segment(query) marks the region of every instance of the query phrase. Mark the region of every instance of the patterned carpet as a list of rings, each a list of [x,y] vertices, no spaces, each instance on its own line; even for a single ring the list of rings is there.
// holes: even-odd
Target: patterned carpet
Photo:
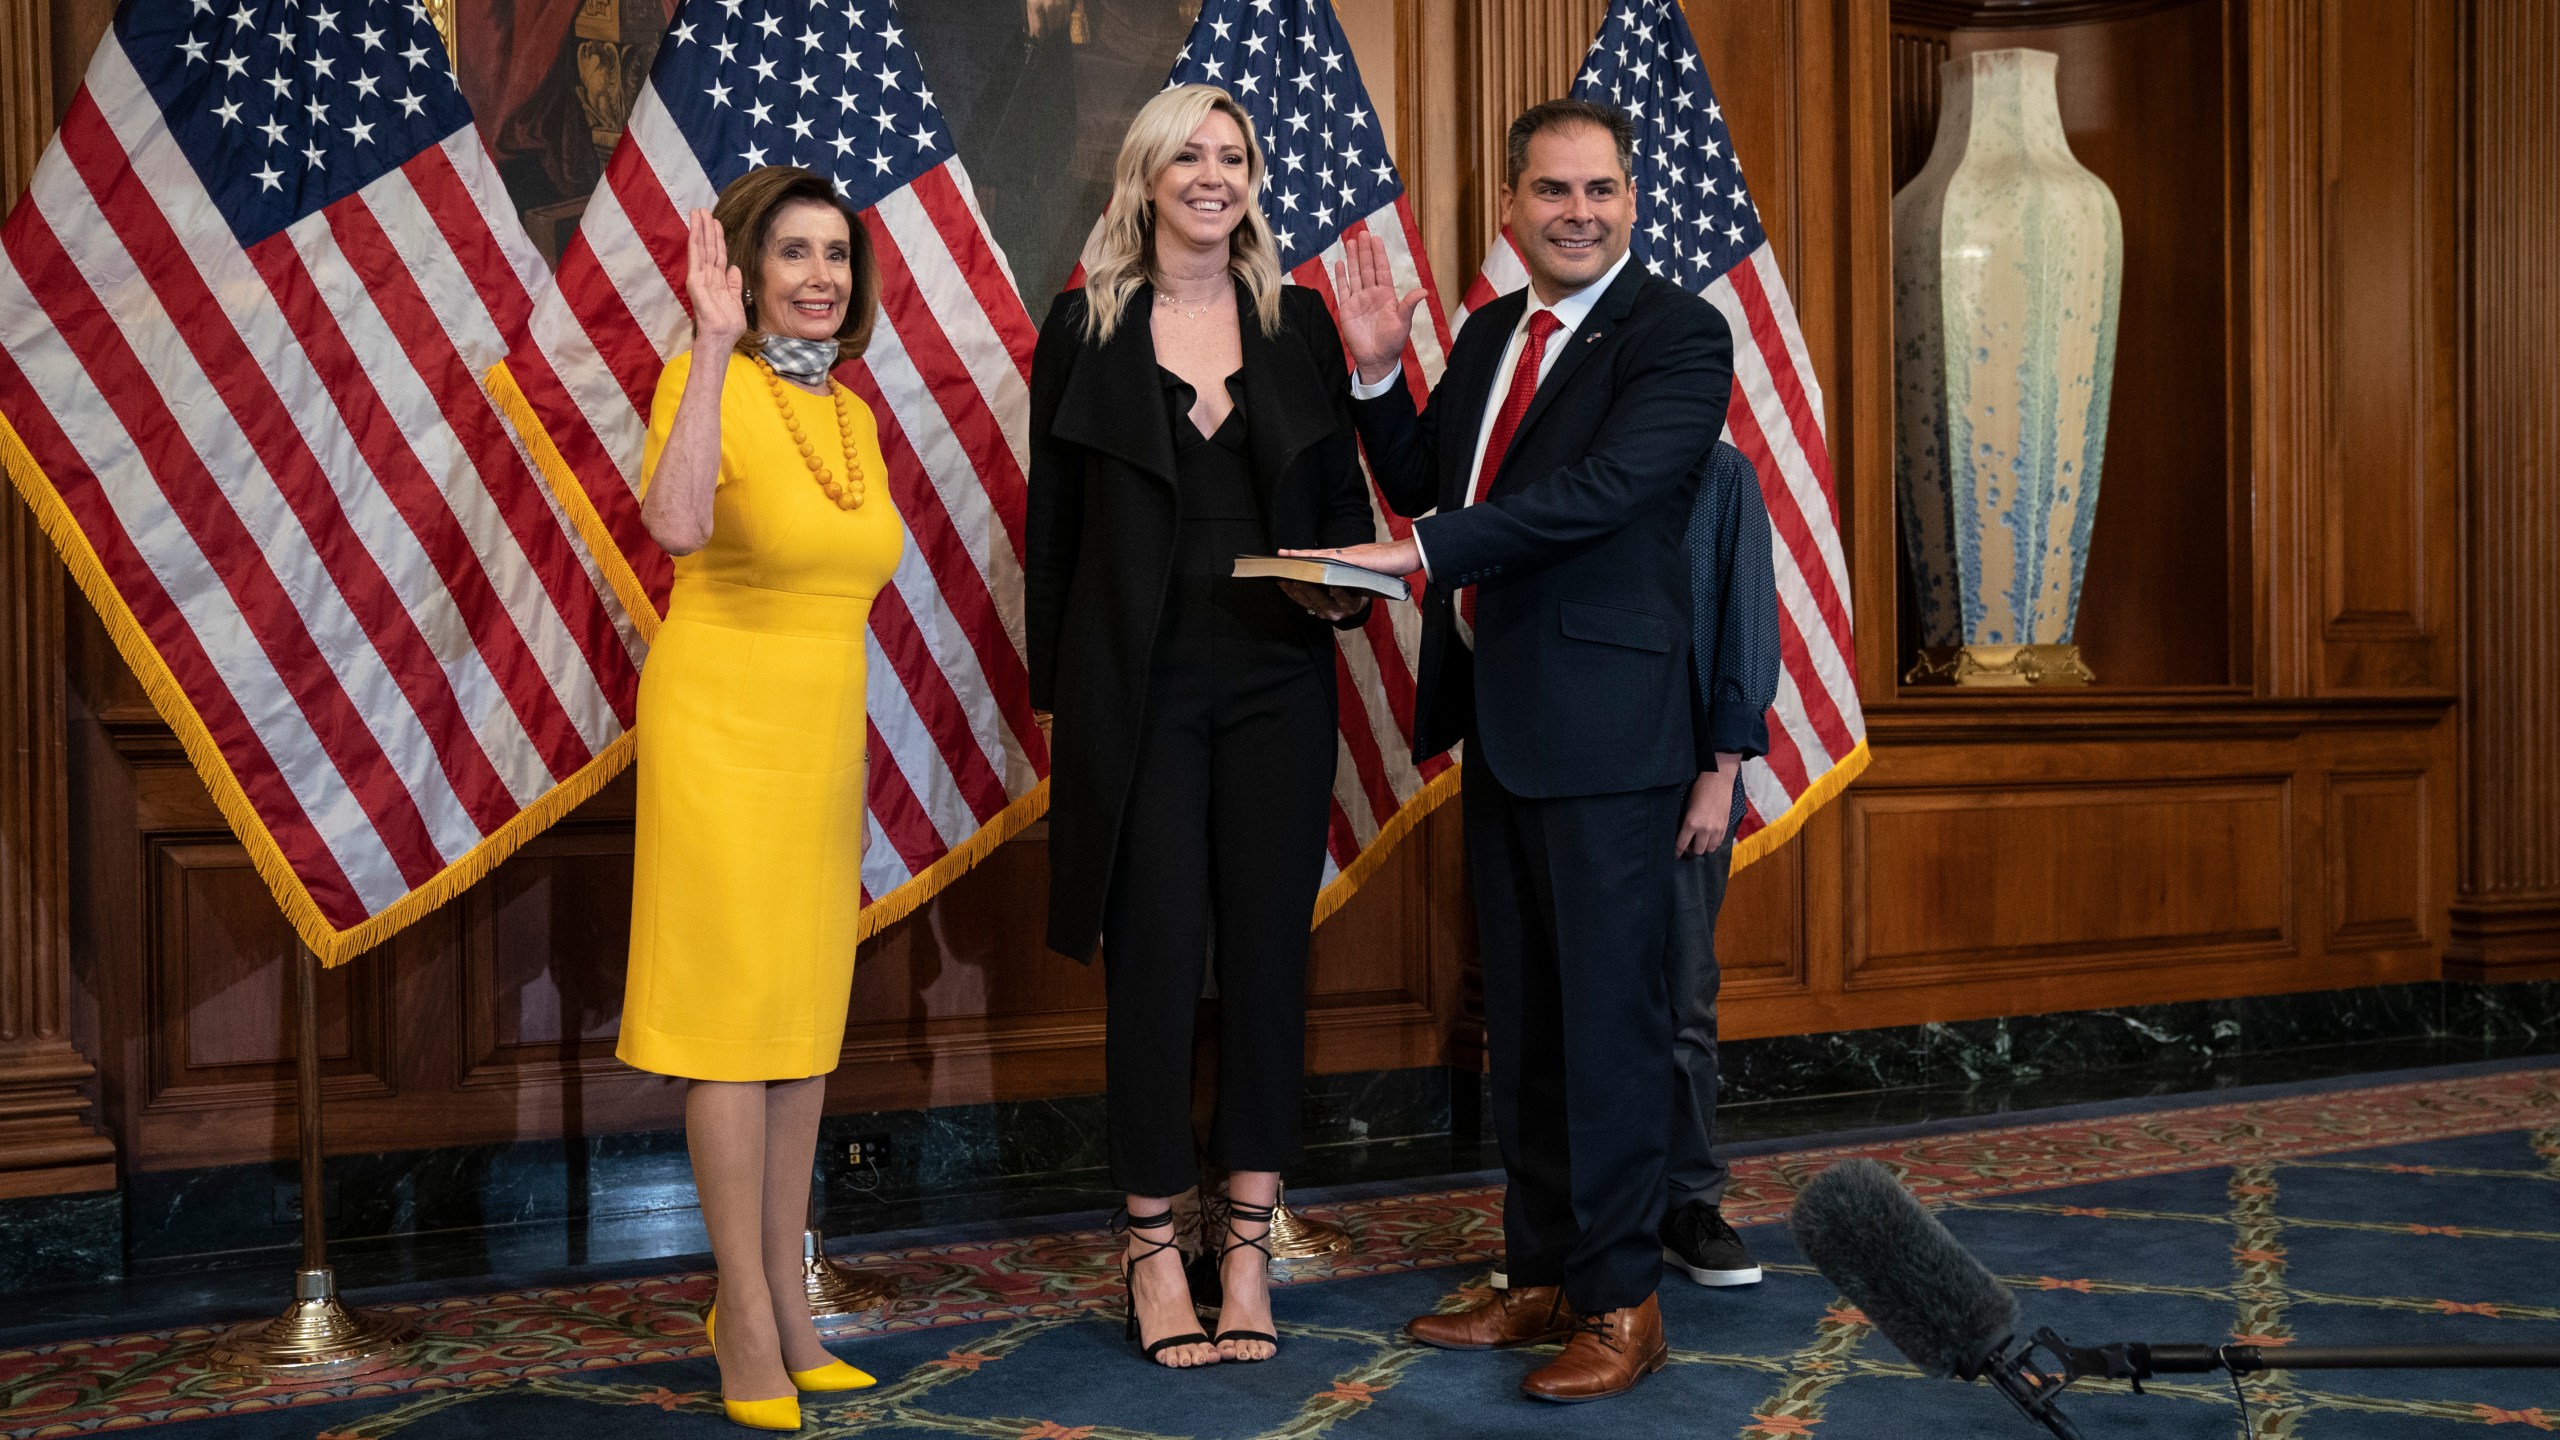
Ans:
[[[1499,1192],[1470,1188],[1311,1209],[1352,1229],[1350,1262],[1298,1272],[1276,1301],[1285,1346],[1278,1361],[1172,1376],[1141,1365],[1119,1339],[1113,1239],[1095,1231],[847,1256],[898,1273],[907,1296],[895,1313],[846,1330],[837,1352],[883,1378],[874,1390],[810,1401],[806,1436],[1092,1440],[1630,1435],[1883,1437],[2037,1435],[1985,1389],[1922,1379],[1796,1255],[1780,1222],[1797,1185],[1836,1159],[1864,1153],[1891,1165],[2021,1297],[2026,1316],[2088,1344],[2116,1340],[2295,1342],[2560,1342],[2560,1070],[2530,1069],[1792,1152],[1741,1161],[1727,1209],[1771,1272],[1759,1288],[1715,1293],[1669,1279],[1663,1292],[1675,1363],[1629,1399],[1568,1409],[1532,1405],[1513,1388],[1538,1355],[1434,1353],[1399,1338],[1402,1319],[1473,1295],[1500,1249]],[[700,1273],[399,1306],[427,1336],[401,1366],[334,1383],[270,1386],[209,1370],[210,1330],[178,1329],[0,1350],[0,1437],[43,1437],[184,1426],[175,1440],[341,1440],[729,1435],[697,1319],[711,1287]],[[2369,1440],[2560,1432],[2560,1373],[2334,1373],[2256,1377],[2248,1384],[2252,1436]],[[2070,1411],[2091,1437],[2234,1436],[2240,1423],[2228,1385],[2185,1383],[2074,1396]]]

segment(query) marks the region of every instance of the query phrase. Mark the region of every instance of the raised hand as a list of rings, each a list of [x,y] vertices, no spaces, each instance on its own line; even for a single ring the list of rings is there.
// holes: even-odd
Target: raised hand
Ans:
[[[708,209],[694,209],[688,216],[688,251],[685,284],[695,321],[697,347],[717,353],[732,346],[747,328],[740,269],[729,263],[725,231]]]
[[[1335,274],[1339,326],[1363,381],[1371,384],[1386,377],[1398,364],[1410,335],[1413,316],[1425,293],[1419,288],[1398,297],[1384,241],[1374,234],[1364,233],[1345,244],[1345,263]]]

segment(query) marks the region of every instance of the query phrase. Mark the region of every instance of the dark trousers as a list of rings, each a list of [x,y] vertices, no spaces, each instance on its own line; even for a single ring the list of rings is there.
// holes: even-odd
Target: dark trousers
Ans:
[[[1509,1182],[1505,1204],[1507,1271],[1514,1286],[1563,1285],[1572,1304],[1586,1314],[1639,1304],[1654,1292],[1659,1272],[1666,1150],[1672,1115],[1672,1018],[1666,950],[1676,827],[1684,787],[1670,786],[1612,795],[1535,799],[1511,795],[1486,765],[1471,758],[1461,771],[1468,867],[1479,923],[1495,1126]]]
[[[1672,1116],[1666,1179],[1670,1209],[1696,1201],[1718,1206],[1728,1178],[1728,1169],[1712,1152],[1718,1089],[1717,1012],[1720,970],[1715,944],[1717,920],[1729,880],[1733,843],[1730,838],[1709,854],[1674,860],[1669,979],[1674,1018]]]
[[[1303,1096],[1304,973],[1314,902],[1321,876],[1337,731],[1331,692],[1304,649],[1248,663],[1164,664],[1155,672],[1104,917],[1108,1146],[1114,1183],[1129,1194],[1177,1195],[1200,1180],[1191,1124],[1193,1025],[1206,965],[1215,959],[1220,1016],[1217,1109],[1209,1142],[1211,1163],[1232,1170],[1283,1171],[1298,1160]]]

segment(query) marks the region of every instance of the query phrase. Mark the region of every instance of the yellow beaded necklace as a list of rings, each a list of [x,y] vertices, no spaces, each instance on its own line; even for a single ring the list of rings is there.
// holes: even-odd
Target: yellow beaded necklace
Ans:
[[[770,363],[758,356],[756,362],[791,438],[821,491],[842,510],[851,511],[865,503],[866,483],[860,465],[849,389],[830,377],[828,384],[848,474],[841,483],[830,473],[814,449],[784,391],[783,384]]]

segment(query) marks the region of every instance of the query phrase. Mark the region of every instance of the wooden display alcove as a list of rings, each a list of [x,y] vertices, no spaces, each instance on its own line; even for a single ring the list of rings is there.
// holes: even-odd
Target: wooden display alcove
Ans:
[[[1891,73],[1893,185],[1897,192],[1922,168],[1936,139],[1941,64],[1990,49],[2027,48],[2056,54],[2059,104],[2071,151],[2114,192],[2123,219],[2124,269],[2120,329],[2099,505],[2075,640],[2101,686],[2134,689],[2245,687],[2249,682],[2250,527],[2245,419],[2247,249],[2243,7],[2220,0],[1893,0]],[[1906,581],[1900,585],[1898,674],[1907,672],[1919,644]]]

